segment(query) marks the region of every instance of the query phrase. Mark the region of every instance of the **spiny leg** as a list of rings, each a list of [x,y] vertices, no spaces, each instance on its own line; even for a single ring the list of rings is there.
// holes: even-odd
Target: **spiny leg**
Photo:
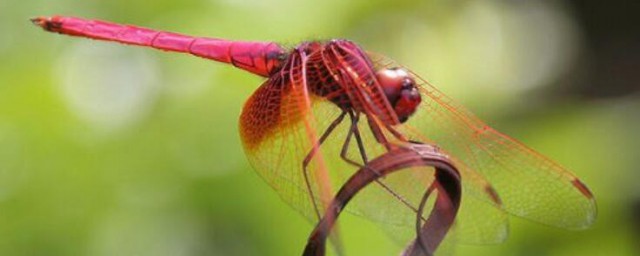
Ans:
[[[385,128],[397,139],[401,141],[408,141],[408,140],[402,133],[398,132],[395,128],[388,124],[385,124]]]
[[[375,138],[377,142],[381,143],[387,150],[387,151],[391,151],[393,147],[387,139],[382,131],[382,130],[378,125],[375,119],[367,115],[367,122],[369,126],[371,131]]]
[[[350,110],[348,113],[351,120],[351,125],[349,129],[348,133],[342,147],[340,157],[346,162],[350,164],[359,168],[362,168],[364,163],[366,166],[367,160],[365,150],[361,142],[362,142],[360,136],[357,125],[359,120],[359,113],[354,113]],[[363,164],[359,164],[359,163],[347,157],[347,155],[351,139],[354,134],[357,138],[357,139],[361,156],[362,156]]]
[[[307,170],[308,165],[315,155],[316,155],[319,148],[329,135],[343,120],[347,113],[346,111],[343,111],[327,128],[312,148],[310,152],[306,156],[303,161],[303,173],[305,181],[306,186],[309,193],[312,204],[313,204],[314,210],[319,220],[321,217],[320,212],[316,203],[313,191],[310,182],[308,174],[308,168]]]
[[[363,163],[368,163],[368,158],[366,154],[365,150],[360,133],[356,123],[356,125],[354,127],[354,136],[355,136],[359,151],[360,152]],[[359,114],[356,114],[355,119],[356,117],[356,122],[359,118]]]

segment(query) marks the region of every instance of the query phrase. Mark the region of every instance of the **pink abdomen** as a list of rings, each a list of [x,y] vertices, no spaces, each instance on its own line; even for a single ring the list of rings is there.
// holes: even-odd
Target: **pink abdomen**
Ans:
[[[32,22],[48,31],[100,40],[111,41],[134,45],[147,46],[163,50],[188,53],[201,57],[233,65],[237,67],[262,76],[267,77],[275,71],[280,66],[284,50],[274,42],[259,42],[233,41],[221,39],[200,37],[193,37],[175,33],[154,30],[135,26],[118,24],[96,20],[89,20],[71,17],[53,16],[55,17],[41,17],[32,19]]]

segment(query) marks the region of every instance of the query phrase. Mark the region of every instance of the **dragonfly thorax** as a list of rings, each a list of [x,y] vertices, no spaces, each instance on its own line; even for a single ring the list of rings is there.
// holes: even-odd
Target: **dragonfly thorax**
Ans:
[[[353,111],[375,116],[381,121],[395,125],[406,121],[416,110],[422,100],[414,79],[406,69],[396,68],[384,68],[376,71],[374,63],[370,60],[368,55],[360,49],[358,45],[348,40],[335,39],[326,43],[308,42],[302,44],[295,49],[297,53],[290,56],[290,62],[300,56],[306,56],[306,74],[307,87],[311,93],[326,99],[335,104],[344,111]],[[285,71],[298,67],[295,65],[285,65]]]
[[[421,101],[421,97],[413,78],[406,70],[399,68],[385,68],[376,72],[376,78],[383,90],[388,101],[393,108],[400,122],[403,123],[415,112],[417,107]]]

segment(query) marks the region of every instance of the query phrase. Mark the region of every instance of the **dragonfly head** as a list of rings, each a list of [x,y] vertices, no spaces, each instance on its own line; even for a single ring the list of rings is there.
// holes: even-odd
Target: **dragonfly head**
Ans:
[[[387,99],[394,110],[400,122],[403,123],[415,112],[417,107],[421,101],[421,97],[413,77],[405,69],[399,68],[385,68],[376,72],[376,77],[384,92]]]

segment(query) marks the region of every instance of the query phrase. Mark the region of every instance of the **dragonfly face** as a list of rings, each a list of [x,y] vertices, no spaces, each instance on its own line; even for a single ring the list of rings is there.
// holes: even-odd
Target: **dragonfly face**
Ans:
[[[414,78],[405,70],[400,68],[383,68],[376,72],[376,78],[382,88],[387,99],[393,108],[400,122],[404,124],[408,119],[416,110],[421,101],[421,97],[416,85]]]

